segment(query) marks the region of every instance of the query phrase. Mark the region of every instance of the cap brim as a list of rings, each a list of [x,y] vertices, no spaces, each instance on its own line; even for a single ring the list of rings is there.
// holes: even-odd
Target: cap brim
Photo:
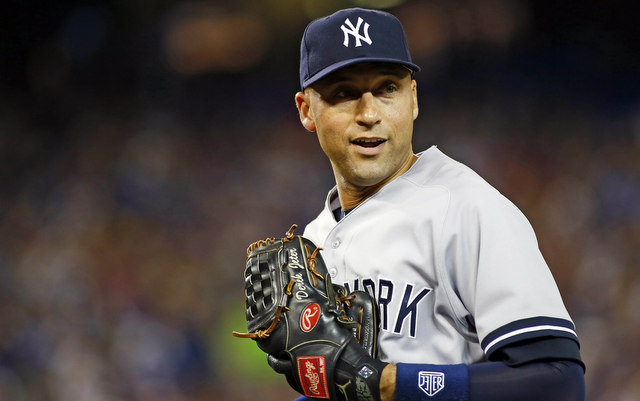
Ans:
[[[362,57],[342,61],[331,65],[322,69],[304,81],[302,85],[303,90],[319,80],[336,71],[344,67],[358,63],[369,62],[383,62],[403,65],[412,71],[421,71],[420,67],[415,64],[403,60],[377,57]]]

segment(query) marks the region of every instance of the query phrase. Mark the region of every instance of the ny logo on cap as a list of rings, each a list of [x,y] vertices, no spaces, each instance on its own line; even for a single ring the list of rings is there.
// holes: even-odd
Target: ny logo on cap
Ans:
[[[344,40],[343,44],[345,47],[349,47],[349,35],[353,36],[355,40],[355,47],[359,47],[362,45],[361,40],[365,42],[370,45],[373,43],[369,36],[369,24],[365,22],[364,25],[364,36],[359,33],[361,25],[365,21],[359,16],[355,28],[349,19],[345,19],[345,24],[349,26],[348,29],[344,24],[340,27],[344,33]]]

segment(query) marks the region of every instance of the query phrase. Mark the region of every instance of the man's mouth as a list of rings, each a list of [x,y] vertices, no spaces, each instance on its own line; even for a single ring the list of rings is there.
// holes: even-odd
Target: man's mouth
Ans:
[[[385,142],[386,142],[386,140],[377,138],[358,138],[360,139],[353,140],[352,143],[357,145],[360,146],[370,148],[376,147],[381,144]]]

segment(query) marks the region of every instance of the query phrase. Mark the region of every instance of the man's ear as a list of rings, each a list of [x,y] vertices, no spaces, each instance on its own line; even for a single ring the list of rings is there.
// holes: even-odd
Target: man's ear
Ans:
[[[419,112],[418,102],[417,91],[417,84],[415,80],[412,80],[411,89],[412,87],[413,105],[413,111],[412,109],[413,115],[413,119],[416,120],[418,116]]]
[[[301,122],[305,129],[311,132],[316,132],[316,127],[312,112],[311,111],[308,94],[303,92],[298,92],[295,96],[295,100],[299,113],[299,117]]]

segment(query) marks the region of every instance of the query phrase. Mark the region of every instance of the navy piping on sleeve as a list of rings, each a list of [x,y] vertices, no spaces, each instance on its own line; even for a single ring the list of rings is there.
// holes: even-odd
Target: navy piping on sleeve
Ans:
[[[521,341],[542,337],[563,337],[572,339],[578,343],[578,338],[573,324],[570,320],[548,317],[533,317],[512,322],[497,329],[490,333],[482,340],[481,345],[486,355],[488,355],[506,345]]]

